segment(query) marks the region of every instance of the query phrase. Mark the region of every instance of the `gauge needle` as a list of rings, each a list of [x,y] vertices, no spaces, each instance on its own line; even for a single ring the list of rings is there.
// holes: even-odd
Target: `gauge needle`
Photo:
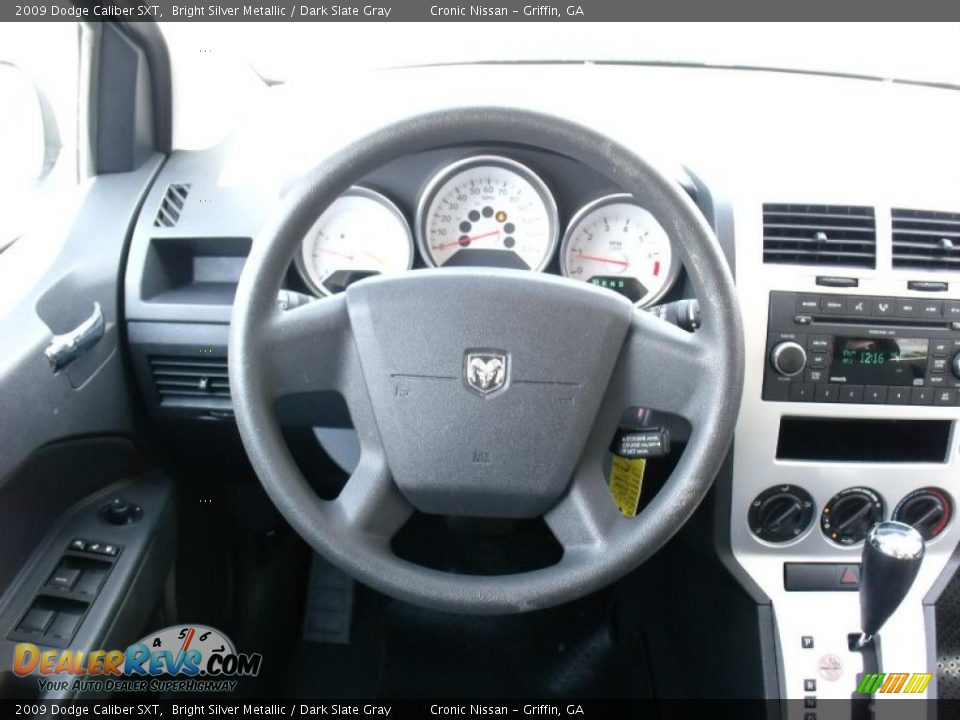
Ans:
[[[581,259],[590,260],[607,263],[618,265],[626,267],[630,264],[627,262],[611,258],[588,255],[580,253],[577,257]]]
[[[366,255],[372,259],[377,263],[381,265],[386,265],[386,262],[382,258],[368,250],[361,251]]]
[[[318,251],[323,253],[340,257],[353,261],[354,257],[351,255],[336,251],[325,248],[317,248]]]
[[[464,244],[483,238],[500,234],[500,230],[496,228],[496,230],[464,238],[463,240],[459,239],[441,244],[432,248],[435,250],[439,250],[456,245]]]

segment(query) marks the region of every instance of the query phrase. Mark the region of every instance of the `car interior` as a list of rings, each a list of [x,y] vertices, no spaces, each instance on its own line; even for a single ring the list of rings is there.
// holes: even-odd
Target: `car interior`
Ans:
[[[246,65],[186,24],[112,21],[42,26],[74,70],[0,58],[0,93],[23,102],[24,135],[0,139],[7,154],[24,147],[28,191],[10,186],[0,242],[0,696],[39,702],[99,696],[14,671],[18,643],[62,651],[122,648],[173,627],[211,627],[239,652],[261,655],[260,672],[241,677],[230,697],[334,698],[756,700],[755,716],[814,719],[828,701],[870,699],[868,675],[913,672],[905,692],[927,699],[960,698],[960,527],[953,522],[960,447],[960,77],[745,64],[523,55],[404,63],[355,70],[307,62],[295,43],[322,42],[336,28],[259,29],[247,39],[298,64],[297,81]],[[930,41],[932,55],[960,63],[959,46]],[[905,30],[919,45],[945,31]]]

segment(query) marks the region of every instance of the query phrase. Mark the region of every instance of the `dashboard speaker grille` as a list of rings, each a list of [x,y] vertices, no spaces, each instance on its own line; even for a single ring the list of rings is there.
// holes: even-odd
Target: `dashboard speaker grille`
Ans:
[[[893,267],[923,268],[938,270],[960,270],[960,213],[915,210],[907,209],[892,209],[893,250]]]
[[[765,263],[864,267],[873,268],[876,263],[876,231],[875,214],[873,207],[793,204],[763,204],[763,250]]]
[[[169,184],[157,212],[154,223],[154,227],[174,227],[178,222],[188,195],[191,185],[185,183]]]
[[[152,377],[161,405],[204,406],[229,407],[230,391],[226,357],[183,356],[151,356],[149,360]]]

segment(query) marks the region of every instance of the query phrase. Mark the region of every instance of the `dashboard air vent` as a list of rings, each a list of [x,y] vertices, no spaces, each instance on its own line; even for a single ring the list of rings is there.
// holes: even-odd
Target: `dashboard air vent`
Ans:
[[[190,184],[179,183],[169,185],[164,195],[157,212],[154,223],[154,227],[174,227],[178,222],[191,186]]]
[[[876,236],[875,215],[873,207],[790,204],[763,204],[763,250],[765,263],[868,267],[873,268],[876,263]]]
[[[149,360],[152,377],[161,405],[207,405],[223,407],[229,407],[230,391],[226,358],[194,356],[152,356]]]
[[[937,270],[960,270],[960,213],[899,209],[892,209],[893,250],[893,267],[921,268]]]

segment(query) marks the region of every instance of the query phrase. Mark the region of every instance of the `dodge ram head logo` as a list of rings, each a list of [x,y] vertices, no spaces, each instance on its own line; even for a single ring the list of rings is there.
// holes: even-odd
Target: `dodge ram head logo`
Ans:
[[[500,351],[485,351],[475,350],[466,352],[465,358],[464,377],[468,387],[483,396],[488,395],[504,387],[508,376],[508,358],[506,354]]]

